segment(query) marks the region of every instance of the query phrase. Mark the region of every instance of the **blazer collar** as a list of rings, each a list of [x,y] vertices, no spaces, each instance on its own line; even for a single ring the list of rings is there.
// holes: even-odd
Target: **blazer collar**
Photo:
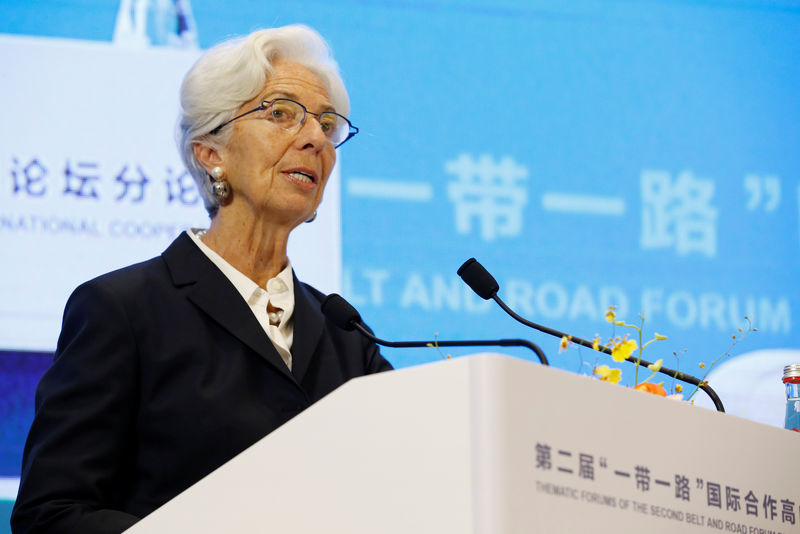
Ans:
[[[294,295],[295,299],[294,320],[294,335],[292,349],[292,372],[298,381],[302,380],[310,365],[322,336],[325,319],[321,311],[319,300],[312,295],[306,285],[299,282],[295,274],[294,279]]]
[[[296,382],[294,373],[290,372],[252,312],[230,281],[225,276],[192,241],[188,235],[182,232],[162,254],[173,281],[176,287],[192,286],[187,288],[187,298],[233,335],[257,353],[269,363],[288,378]],[[294,348],[298,345],[298,332],[303,332],[303,322],[299,321],[297,282],[295,278],[295,297],[296,301],[295,338],[292,351],[293,357],[293,369],[301,361],[301,368],[304,373],[307,368],[308,362],[305,354],[297,359]],[[300,345],[304,350],[308,343],[304,338]],[[304,310],[303,317],[308,316],[308,310]]]

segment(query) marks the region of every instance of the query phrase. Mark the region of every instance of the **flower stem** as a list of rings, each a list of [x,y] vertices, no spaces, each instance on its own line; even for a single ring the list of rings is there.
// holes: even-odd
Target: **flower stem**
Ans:
[[[638,385],[638,375],[640,364],[642,357],[642,353],[644,348],[642,344],[642,334],[644,323],[644,314],[640,315],[641,319],[641,327],[637,327],[634,325],[629,325],[636,329],[638,334],[639,348],[635,368],[634,386]]]
[[[695,393],[699,390],[701,385],[707,385],[707,377],[712,368],[723,358],[729,355],[732,349],[750,333],[753,331],[752,323],[749,317],[745,316],[744,318],[747,322],[747,327],[743,332],[740,328],[741,335],[737,337],[734,334],[734,339],[728,349],[714,360],[712,362],[706,369],[701,380],[701,384],[696,386],[686,400],[691,400]]]

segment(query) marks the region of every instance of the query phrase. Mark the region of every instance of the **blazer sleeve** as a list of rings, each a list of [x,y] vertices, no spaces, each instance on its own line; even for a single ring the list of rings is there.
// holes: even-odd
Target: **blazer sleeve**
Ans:
[[[389,361],[380,353],[378,345],[359,334],[362,339],[363,347],[363,352],[365,355],[365,374],[369,374],[393,370],[393,367]],[[374,334],[372,330],[369,326],[365,325],[368,330]]]
[[[20,488],[11,519],[12,531],[16,533],[54,532],[91,534],[122,532],[140,519],[115,509],[115,503],[122,502],[126,479],[132,471],[135,420],[137,403],[137,351],[131,325],[122,306],[113,297],[111,291],[95,281],[86,283],[74,291],[67,304],[53,364],[40,381],[36,395],[34,420],[24,449]]]

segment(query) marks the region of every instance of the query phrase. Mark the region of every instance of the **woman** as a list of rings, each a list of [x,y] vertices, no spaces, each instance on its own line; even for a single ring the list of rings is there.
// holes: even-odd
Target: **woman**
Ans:
[[[349,111],[348,97],[325,42],[312,30],[301,25],[256,32],[208,51],[187,74],[182,87],[179,144],[185,164],[197,182],[212,220],[208,230],[181,234],[160,257],[97,278],[78,287],[67,304],[54,363],[37,389],[36,413],[24,453],[20,491],[12,517],[14,532],[119,533],[352,377],[392,368],[358,333],[341,331],[325,321],[319,309],[323,294],[295,279],[287,255],[287,240],[292,229],[314,217],[336,157],[335,149],[358,131],[345,117]]]

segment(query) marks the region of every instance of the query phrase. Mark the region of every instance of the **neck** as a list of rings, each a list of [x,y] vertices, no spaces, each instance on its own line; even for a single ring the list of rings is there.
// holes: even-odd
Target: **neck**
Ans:
[[[229,214],[218,213],[212,220],[209,230],[201,237],[202,241],[234,267],[261,287],[265,287],[268,280],[274,277],[287,266],[287,246],[289,234],[292,229],[280,224],[262,221],[256,221],[251,218],[239,219]]]

